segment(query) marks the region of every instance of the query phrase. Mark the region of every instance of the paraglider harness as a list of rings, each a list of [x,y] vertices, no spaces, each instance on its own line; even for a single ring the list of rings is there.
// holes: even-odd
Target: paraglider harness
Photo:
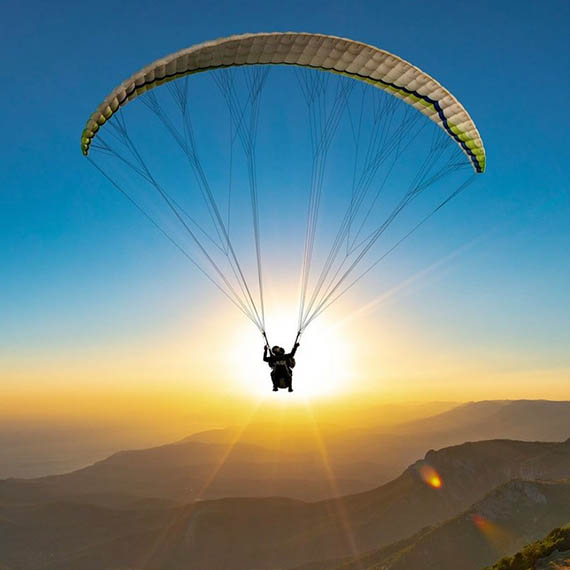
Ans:
[[[272,366],[273,369],[271,374],[273,382],[279,388],[287,388],[290,386],[292,378],[292,369],[295,365],[294,357],[290,357],[283,360],[276,361]]]
[[[263,360],[268,363],[271,369],[271,377],[274,388],[291,389],[292,385],[292,370],[296,364],[294,355],[299,345],[298,342],[300,334],[297,335],[293,349],[289,354],[285,354],[283,348],[276,346],[271,349],[264,333],[266,343],[264,349],[264,355]]]

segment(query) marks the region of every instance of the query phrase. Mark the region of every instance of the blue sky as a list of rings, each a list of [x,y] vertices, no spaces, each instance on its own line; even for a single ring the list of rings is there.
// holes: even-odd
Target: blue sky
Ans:
[[[102,98],[125,77],[156,58],[199,42],[236,33],[259,31],[310,31],[345,36],[394,52],[436,77],[462,101],[478,126],[486,146],[489,170],[476,185],[399,253],[392,265],[393,281],[402,280],[449,255],[451,260],[437,275],[410,289],[383,316],[427,332],[440,343],[510,366],[570,368],[570,210],[567,100],[570,87],[570,52],[567,31],[570,14],[569,2],[375,2],[166,2],[114,2],[8,3],[0,28],[5,83],[2,92],[0,232],[0,363],[81,346],[100,347],[142,335],[159,336],[176,322],[188,299],[204,299],[204,304],[192,302],[194,320],[207,319],[208,303],[223,303],[166,242],[162,241],[86,162],[79,149],[79,135],[87,117]],[[369,285],[367,301],[394,283],[389,280]]]

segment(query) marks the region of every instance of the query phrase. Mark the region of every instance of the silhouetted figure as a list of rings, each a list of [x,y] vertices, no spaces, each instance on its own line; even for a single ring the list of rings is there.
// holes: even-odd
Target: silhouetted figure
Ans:
[[[278,391],[279,388],[288,388],[289,393],[293,391],[292,384],[292,369],[295,365],[294,356],[300,343],[296,343],[290,353],[286,354],[282,347],[274,346],[270,351],[267,345],[264,348],[263,360],[268,363],[271,369],[271,377],[273,385],[273,391]]]

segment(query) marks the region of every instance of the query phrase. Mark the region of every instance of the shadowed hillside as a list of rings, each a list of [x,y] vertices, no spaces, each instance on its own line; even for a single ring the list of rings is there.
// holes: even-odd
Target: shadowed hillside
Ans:
[[[410,538],[352,561],[332,561],[313,566],[317,570],[397,570],[419,569],[424,570],[479,570],[499,556],[513,552],[554,526],[566,523],[570,517],[570,482],[534,482],[517,480],[502,485],[462,514],[430,529],[426,529]],[[516,570],[532,567],[528,564],[521,566],[493,567],[493,570]],[[296,569],[311,570],[309,566]]]
[[[0,501],[48,501],[76,496],[77,500],[85,500],[109,506],[117,504],[121,497],[131,499],[150,497],[186,502],[199,499],[233,496],[285,496],[306,500],[317,500],[341,494],[353,493],[376,486],[378,480],[385,480],[382,464],[371,461],[342,461],[332,464],[335,472],[335,488],[329,484],[330,475],[321,457],[307,452],[277,451],[251,444],[206,444],[194,441],[185,441],[149,449],[119,452],[104,460],[72,473],[27,480],[12,479],[0,480]]]
[[[559,479],[570,474],[570,443],[532,443],[501,440],[467,444],[428,453],[425,460],[417,462],[392,482],[365,493],[347,496],[341,499],[309,503],[285,499],[225,499],[199,502],[178,508],[155,502],[132,503],[121,508],[106,508],[62,502],[37,506],[2,502],[1,520],[10,538],[4,542],[5,561],[18,559],[18,545],[27,544],[25,556],[45,556],[45,563],[32,568],[144,568],[176,570],[211,569],[245,570],[251,568],[263,569],[292,567],[308,562],[357,555],[383,547],[412,535],[427,526],[437,524],[458,515],[495,488],[514,478]],[[42,520],[47,521],[53,516],[57,517],[59,527],[51,548],[44,538]],[[427,464],[438,473],[443,483],[439,489],[424,483],[422,468]],[[97,525],[98,532],[89,532],[91,524]],[[65,508],[65,517],[59,514]]]

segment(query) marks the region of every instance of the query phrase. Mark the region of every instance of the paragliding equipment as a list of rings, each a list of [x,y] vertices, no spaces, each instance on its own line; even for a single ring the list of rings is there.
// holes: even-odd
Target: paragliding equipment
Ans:
[[[293,392],[292,383],[293,374],[292,370],[295,366],[295,361],[294,357],[299,346],[296,342],[291,352],[286,354],[284,349],[279,346],[275,346],[270,349],[266,346],[264,348],[263,361],[267,363],[271,369],[271,378],[273,386],[273,391],[278,391],[279,388],[287,388],[289,392]]]
[[[297,331],[294,346],[311,323],[353,287],[485,170],[485,150],[476,126],[460,102],[437,81],[398,56],[363,43],[327,35],[299,33],[260,33],[229,37],[193,46],[151,63],[115,88],[90,117],[80,139],[83,154],[189,261],[259,329],[269,350],[267,337],[261,223],[266,218],[271,197],[264,201],[260,188],[271,194],[267,164],[285,162],[283,147],[287,137],[295,140],[292,162],[280,170],[291,177],[290,187],[305,189],[306,221],[302,251]],[[270,68],[279,71],[272,93],[270,129],[261,129],[263,158],[261,170],[258,163],[262,95],[266,96]],[[335,214],[323,225],[323,209],[333,203]],[[225,114],[211,110],[215,97],[225,106]],[[249,233],[244,222],[248,202],[251,225]],[[291,203],[300,198],[299,191],[286,194]],[[326,252],[319,254],[317,245],[328,239]],[[254,251],[239,251],[248,238]]]

